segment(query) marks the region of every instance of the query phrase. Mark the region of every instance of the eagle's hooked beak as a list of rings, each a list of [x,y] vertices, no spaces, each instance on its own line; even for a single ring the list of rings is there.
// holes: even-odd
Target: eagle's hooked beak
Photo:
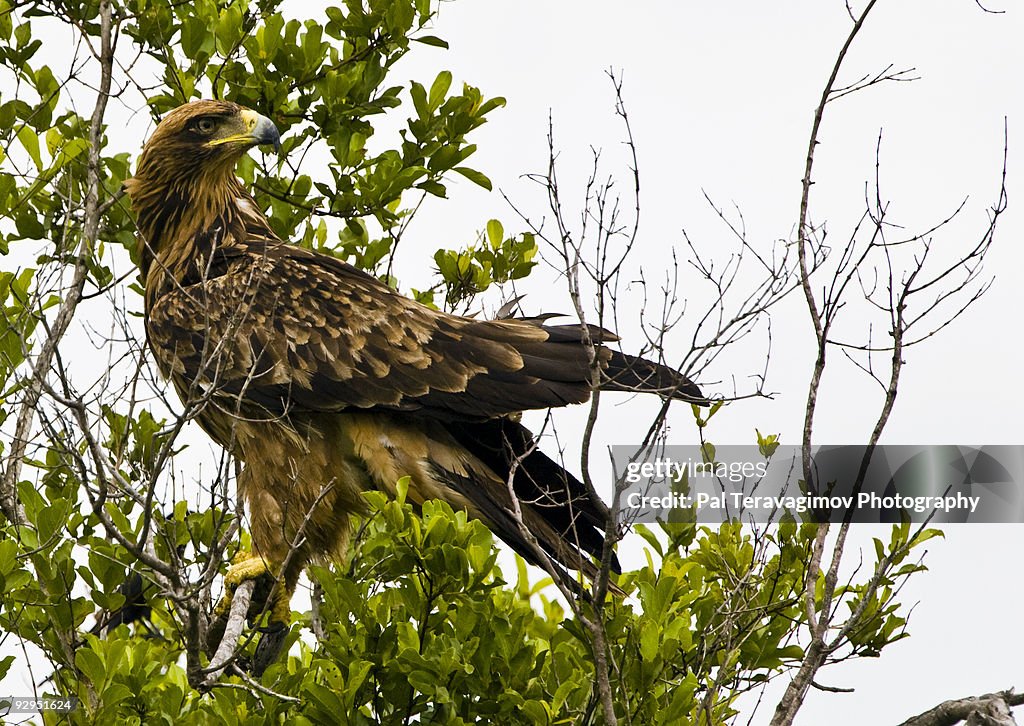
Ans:
[[[249,130],[250,136],[257,145],[272,144],[275,151],[279,152],[281,148],[280,134],[275,124],[268,118],[253,111],[246,109],[241,114],[243,120]]]
[[[240,114],[240,118],[246,130],[245,132],[213,140],[208,144],[212,146],[236,142],[248,145],[259,145],[272,144],[276,152],[280,151],[281,145],[279,132],[275,124],[269,118],[249,109],[243,109]]]

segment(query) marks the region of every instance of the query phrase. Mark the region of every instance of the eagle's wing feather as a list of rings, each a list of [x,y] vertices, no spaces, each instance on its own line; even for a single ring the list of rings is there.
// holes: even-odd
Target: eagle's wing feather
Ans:
[[[519,411],[584,402],[590,394],[590,364],[579,326],[543,326],[524,320],[475,320],[435,311],[396,293],[372,277],[332,258],[279,244],[228,254],[209,266],[205,278],[167,292],[154,303],[150,312],[149,333],[156,350],[167,352],[167,365],[204,391],[213,386],[219,396],[241,397],[275,415],[300,412],[335,412],[353,408],[419,411],[436,418],[483,420]],[[605,365],[614,355],[606,347],[595,348]],[[606,341],[615,337],[598,330]]]
[[[504,482],[511,478],[523,512],[539,515],[546,525],[544,532],[538,527],[531,528],[540,545],[559,561],[580,568],[585,567],[584,560],[570,551],[574,548],[600,559],[603,550],[606,513],[598,510],[581,482],[537,447],[535,437],[521,424],[507,417],[484,422],[448,422],[445,427],[457,443],[482,462]],[[529,561],[539,564],[514,520],[506,524],[511,505],[506,502],[504,519],[492,514],[492,529]],[[507,488],[497,492],[494,488],[479,487],[474,490],[465,489],[463,494],[482,510],[486,505],[485,498],[505,503],[509,498]],[[620,571],[618,561],[612,554],[612,569]],[[567,549],[563,544],[567,542],[572,546]]]

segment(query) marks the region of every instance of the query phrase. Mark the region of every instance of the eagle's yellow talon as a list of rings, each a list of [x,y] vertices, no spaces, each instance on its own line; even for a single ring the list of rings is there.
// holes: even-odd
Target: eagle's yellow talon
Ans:
[[[216,617],[226,616],[230,610],[234,593],[237,588],[242,582],[264,578],[272,584],[276,577],[274,569],[268,561],[261,557],[252,553],[243,551],[236,555],[225,576],[225,594],[218,603],[214,612]],[[279,583],[273,601],[268,609],[271,623],[289,624],[291,616],[290,595],[283,583]]]
[[[264,575],[273,575],[268,562],[263,558],[248,552],[243,551],[236,555],[225,576],[225,585],[232,593],[242,581],[255,580]]]

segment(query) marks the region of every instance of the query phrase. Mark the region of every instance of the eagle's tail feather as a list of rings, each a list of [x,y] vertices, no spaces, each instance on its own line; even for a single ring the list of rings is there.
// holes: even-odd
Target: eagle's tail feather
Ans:
[[[676,370],[664,365],[614,350],[610,350],[611,355],[604,373],[601,389],[605,390],[654,393],[703,406],[710,405],[698,386]]]
[[[523,425],[507,417],[478,423],[449,422],[446,427],[456,440],[500,478],[503,486],[510,476],[525,522],[541,547],[562,566],[581,571],[592,577],[598,572],[592,558],[600,559],[604,547],[607,512],[599,509],[590,499],[583,484],[534,445],[534,437]],[[507,490],[498,491],[473,481],[460,489],[488,519],[492,530],[532,564],[539,564],[536,554],[523,535],[508,506]],[[616,573],[622,570],[613,552],[611,566]]]
[[[620,340],[613,332],[594,325],[587,325],[587,338],[595,344],[604,367],[602,375],[601,390],[654,393],[703,406],[710,405],[698,386],[678,371],[665,365],[621,352],[606,345]],[[581,367],[589,365],[585,351],[577,345],[584,338],[581,325],[543,325],[542,318],[525,319],[542,326],[549,336],[539,355],[528,346],[520,346],[520,353],[524,354],[524,368],[532,375],[547,381],[571,381],[580,383]],[[551,343],[570,344],[566,345],[551,345]]]

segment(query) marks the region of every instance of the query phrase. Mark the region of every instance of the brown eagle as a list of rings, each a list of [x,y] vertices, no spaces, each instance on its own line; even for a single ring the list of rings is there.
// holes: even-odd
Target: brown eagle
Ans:
[[[254,552],[229,570],[229,585],[268,574],[283,577],[286,592],[276,601],[272,617],[287,623],[289,598],[301,571],[311,560],[340,554],[346,546],[350,514],[363,510],[363,490],[393,492],[400,478],[410,477],[408,497],[416,505],[436,497],[478,518],[530,562],[539,559],[515,520],[508,484],[511,475],[526,527],[546,554],[566,567],[593,573],[591,557],[602,552],[607,513],[589,498],[582,484],[534,446],[532,435],[518,421],[518,412],[585,402],[591,394],[591,356],[601,364],[601,389],[657,392],[680,400],[704,403],[699,388],[672,369],[604,347],[615,336],[591,327],[592,350],[588,351],[580,325],[549,325],[538,319],[479,320],[439,312],[400,295],[379,280],[335,258],[288,244],[276,235],[257,204],[233,173],[237,161],[253,145],[279,144],[279,131],[269,119],[227,101],[196,101],[168,113],[152,134],[126,187],[137,215],[148,343],[159,366],[205,431],[244,463],[237,487],[247,503]]]

